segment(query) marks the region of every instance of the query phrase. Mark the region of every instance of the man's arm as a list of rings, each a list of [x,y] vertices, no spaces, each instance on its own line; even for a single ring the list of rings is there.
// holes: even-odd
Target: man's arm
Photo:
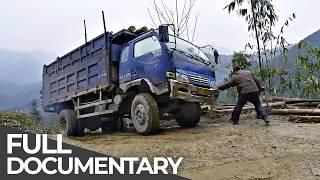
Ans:
[[[259,90],[260,92],[262,88],[260,82],[253,74],[252,72],[252,76]]]
[[[222,85],[218,86],[218,90],[222,90],[222,91],[231,87],[237,86],[236,85],[234,78],[232,77],[231,79]]]

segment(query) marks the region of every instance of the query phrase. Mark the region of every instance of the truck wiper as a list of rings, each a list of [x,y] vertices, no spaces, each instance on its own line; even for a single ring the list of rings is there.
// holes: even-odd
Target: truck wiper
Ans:
[[[186,56],[199,62],[201,62],[207,65],[208,65],[211,63],[205,60],[199,56],[193,55],[184,51],[178,49],[172,48],[169,49],[172,51],[173,54],[173,51],[176,51]]]
[[[197,61],[200,61],[205,64],[208,65],[211,63],[207,61],[199,56],[190,54],[185,52],[183,52],[190,56]]]
[[[204,64],[208,65],[212,64],[208,61],[207,61],[199,56],[193,56],[197,58],[197,60],[201,60]]]
[[[192,54],[188,53],[187,53],[184,51],[178,49],[172,48],[169,49],[173,52],[176,51],[190,58],[194,59],[194,56]]]

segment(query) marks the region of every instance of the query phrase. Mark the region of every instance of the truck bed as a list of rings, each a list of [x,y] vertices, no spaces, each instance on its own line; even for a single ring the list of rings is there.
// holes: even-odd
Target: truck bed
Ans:
[[[139,35],[124,29],[114,34],[107,32],[100,35],[88,42],[61,57],[58,57],[55,61],[48,65],[44,65],[43,69],[42,86],[42,93],[41,98],[42,102],[42,106],[45,111],[56,111],[52,109],[59,103],[71,100],[74,97],[109,87],[111,81],[118,78],[117,76],[117,72],[110,72],[118,69],[113,67],[113,62],[117,62],[122,49],[122,45],[138,36]]]
[[[69,100],[73,97],[79,95],[79,93],[85,93],[99,89],[104,88],[109,86],[109,59],[105,48],[105,35],[103,34],[94,39],[72,51],[61,57],[59,57],[52,63],[48,65],[44,65],[43,70],[42,99],[42,104],[45,111],[47,111],[53,104]]]

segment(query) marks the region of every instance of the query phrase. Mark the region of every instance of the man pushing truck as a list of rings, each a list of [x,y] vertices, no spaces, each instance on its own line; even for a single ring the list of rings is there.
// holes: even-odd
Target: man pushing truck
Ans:
[[[237,87],[238,95],[238,101],[235,107],[230,120],[236,125],[239,124],[239,120],[242,109],[244,105],[248,102],[250,102],[254,104],[257,115],[258,118],[263,119],[267,126],[271,122],[267,119],[267,115],[261,104],[260,99],[260,92],[264,90],[263,89],[260,85],[260,83],[255,77],[252,72],[245,70],[241,70],[239,66],[234,65],[233,68],[233,74],[231,79],[222,85],[218,86],[219,91],[220,90],[225,90],[232,87],[236,86]]]

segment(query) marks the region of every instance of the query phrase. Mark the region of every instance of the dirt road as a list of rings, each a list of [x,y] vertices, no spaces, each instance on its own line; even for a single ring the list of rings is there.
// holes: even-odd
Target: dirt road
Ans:
[[[174,121],[169,121],[162,125],[162,130],[159,135],[149,136],[141,136],[136,134],[133,130],[126,132],[111,134],[99,134],[101,133],[88,134],[84,137],[68,139],[64,140],[68,143],[82,147],[91,150],[117,157],[123,156],[156,157],[154,156],[175,157],[184,157],[183,163],[178,171],[181,176],[199,180],[206,179],[315,179],[308,165],[309,162],[319,163],[320,157],[320,124],[293,124],[278,116],[272,116],[271,126],[267,127],[261,120],[254,119],[250,114],[242,117],[240,125],[235,126],[226,122],[227,118],[221,118],[213,120],[209,118],[202,118],[201,123],[197,127],[190,129],[181,129],[176,125]]]

